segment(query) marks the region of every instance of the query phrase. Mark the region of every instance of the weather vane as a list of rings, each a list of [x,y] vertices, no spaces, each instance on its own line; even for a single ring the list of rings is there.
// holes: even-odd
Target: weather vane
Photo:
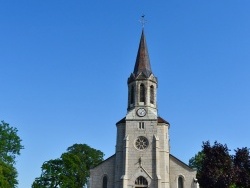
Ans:
[[[147,21],[145,18],[145,17],[144,13],[141,17],[140,22],[142,24],[142,28],[144,28],[145,24]]]

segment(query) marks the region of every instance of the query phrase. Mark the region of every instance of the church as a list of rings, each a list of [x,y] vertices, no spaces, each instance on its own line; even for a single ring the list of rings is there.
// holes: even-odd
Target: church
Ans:
[[[170,154],[169,133],[170,124],[158,115],[157,100],[157,94],[158,82],[157,78],[152,71],[144,32],[143,28],[136,59],[134,69],[127,81],[128,89],[128,93],[127,112],[126,116],[116,123],[117,131],[115,154],[108,158],[100,164],[90,170],[90,175],[88,187],[93,188],[199,188],[196,177],[196,170],[191,168],[176,157]]]

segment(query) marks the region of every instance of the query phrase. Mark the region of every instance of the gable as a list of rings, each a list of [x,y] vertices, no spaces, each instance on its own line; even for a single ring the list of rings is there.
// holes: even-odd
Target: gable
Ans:
[[[110,157],[103,161],[99,164],[96,166],[92,168],[91,167],[91,171],[93,171],[98,168],[105,166],[115,165],[113,164],[115,160],[115,154],[111,156]]]
[[[172,162],[172,166],[175,165],[176,165],[190,172],[196,172],[196,170],[191,168],[192,167],[190,167],[185,163],[174,156],[170,154],[170,166]]]

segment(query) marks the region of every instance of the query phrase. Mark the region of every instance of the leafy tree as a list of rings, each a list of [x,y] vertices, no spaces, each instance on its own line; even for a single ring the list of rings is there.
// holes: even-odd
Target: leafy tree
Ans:
[[[199,152],[193,157],[189,160],[189,166],[192,168],[197,169],[198,173],[199,171],[200,173],[202,164],[204,157],[204,153],[200,151],[201,152]]]
[[[250,158],[249,149],[245,147],[241,149],[237,148],[237,150],[235,150],[235,155],[233,156],[234,172],[234,176],[235,184],[237,188],[250,188]]]
[[[60,186],[61,180],[60,182],[61,178],[60,176],[62,172],[62,169],[63,163],[61,159],[54,159],[56,160],[52,160],[44,162],[42,166],[42,171],[41,176],[40,178],[36,178],[34,182],[32,187],[38,187],[36,188],[45,187],[58,187],[59,184]],[[55,176],[58,175],[58,177]]]
[[[17,178],[17,172],[15,167],[14,167],[16,156],[20,155],[20,150],[24,148],[21,144],[21,140],[22,141],[18,135],[17,134],[18,130],[15,128],[8,125],[10,124],[3,122],[5,121],[1,121],[0,124],[0,187],[8,188],[12,188],[17,186],[18,183]]]
[[[40,177],[36,178],[32,185],[32,188],[69,188],[67,187],[74,188],[81,188],[87,183],[87,179],[89,176],[89,170],[91,166],[95,166],[102,162],[104,154],[99,150],[94,149],[85,144],[75,144],[68,148],[67,152],[63,153],[59,159],[51,160],[43,163],[42,168],[42,173]]]
[[[229,188],[233,181],[233,167],[231,157],[229,154],[229,150],[227,147],[227,145],[223,145],[215,141],[213,146],[211,146],[209,141],[206,142],[203,142],[202,151],[198,153],[195,157],[191,159],[191,166],[193,165],[194,166],[198,169],[197,174],[198,182],[199,180],[200,187],[205,188]]]
[[[9,188],[17,187],[15,186],[18,184],[17,177],[17,172],[13,165],[12,164],[8,164],[1,161],[0,162],[0,187]]]
[[[22,141],[18,135],[17,134],[18,130],[16,128],[12,127],[10,127],[8,123],[6,123],[3,121],[1,121],[0,126],[0,160],[9,164],[13,164],[15,163],[15,159],[17,155],[20,155],[20,150],[24,148],[23,147],[21,144],[21,140]]]

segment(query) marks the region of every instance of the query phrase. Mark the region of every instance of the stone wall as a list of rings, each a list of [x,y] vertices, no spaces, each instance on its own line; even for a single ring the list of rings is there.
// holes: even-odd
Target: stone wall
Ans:
[[[107,176],[108,180],[108,188],[114,188],[114,171],[115,159],[115,155],[112,156],[104,161],[96,167],[90,170],[90,176],[91,178],[89,180],[89,188],[102,188],[103,178],[105,176]]]
[[[178,178],[181,176],[183,178],[184,182],[184,187],[187,188],[198,188],[198,184],[194,182],[194,179],[196,179],[196,170],[192,169],[187,165],[172,155],[170,155],[170,188],[178,188]]]

